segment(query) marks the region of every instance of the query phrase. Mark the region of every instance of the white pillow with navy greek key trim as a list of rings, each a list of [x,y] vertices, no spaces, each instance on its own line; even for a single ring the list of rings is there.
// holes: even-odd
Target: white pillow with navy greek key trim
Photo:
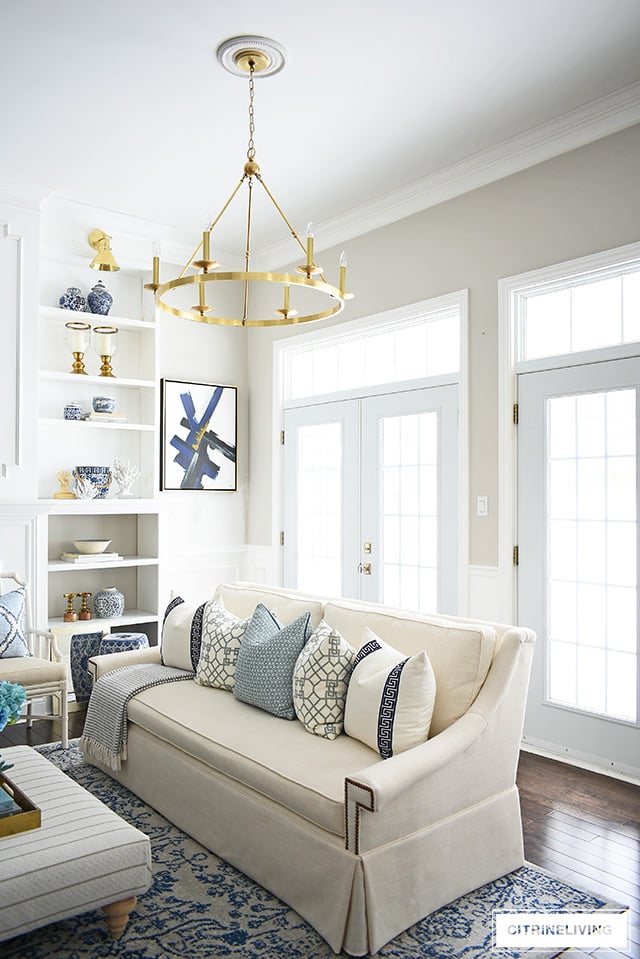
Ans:
[[[436,685],[435,676],[426,652],[422,651],[410,657],[388,645],[367,627],[364,634],[363,644],[356,658],[347,693],[344,728],[346,733],[374,749],[385,759],[404,751],[427,740],[435,703]]]

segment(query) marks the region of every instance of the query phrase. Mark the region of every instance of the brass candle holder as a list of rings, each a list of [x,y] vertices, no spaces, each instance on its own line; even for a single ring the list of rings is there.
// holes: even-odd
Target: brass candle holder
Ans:
[[[72,592],[62,594],[67,600],[67,607],[63,615],[63,622],[76,622],[78,619],[78,614],[73,606],[73,601],[77,594]]]
[[[82,603],[80,611],[78,615],[79,620],[90,620],[92,617],[91,611],[89,610],[88,603],[88,599],[92,594],[88,591],[84,591],[77,594],[81,597]]]
[[[65,323],[66,333],[66,341],[72,352],[74,360],[71,373],[87,375],[83,360],[85,354],[88,348],[90,340],[91,324],[80,321],[71,321]]]

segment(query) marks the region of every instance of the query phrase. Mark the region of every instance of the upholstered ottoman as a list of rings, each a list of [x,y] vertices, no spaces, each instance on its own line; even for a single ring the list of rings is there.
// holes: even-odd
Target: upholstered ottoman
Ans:
[[[116,939],[125,927],[138,895],[146,891],[151,883],[151,861],[150,842],[146,835],[127,823],[29,746],[16,746],[1,750],[3,759],[15,765],[6,775],[41,810],[42,824],[39,828],[0,838],[0,942],[53,922],[99,908],[103,909],[111,936]]]

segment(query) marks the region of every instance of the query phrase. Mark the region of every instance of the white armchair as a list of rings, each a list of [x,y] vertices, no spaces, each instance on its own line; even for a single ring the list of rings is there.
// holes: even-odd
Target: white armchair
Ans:
[[[34,718],[52,718],[61,720],[61,740],[63,748],[68,747],[68,704],[67,669],[53,633],[33,628],[28,584],[12,572],[0,572],[0,679],[19,684],[25,688],[27,699],[27,726],[31,728]],[[33,715],[33,701],[43,700],[47,703],[50,697],[53,709]],[[5,592],[3,583],[10,580],[18,587]]]

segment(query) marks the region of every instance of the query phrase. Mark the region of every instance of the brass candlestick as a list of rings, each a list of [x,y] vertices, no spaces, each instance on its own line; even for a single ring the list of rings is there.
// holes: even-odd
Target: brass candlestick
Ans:
[[[78,620],[78,615],[73,606],[73,601],[77,594],[72,592],[63,594],[63,595],[67,600],[67,607],[63,615],[63,622],[74,622]]]
[[[65,324],[67,342],[74,357],[74,361],[70,373],[86,375],[83,359],[90,341],[91,324],[80,321],[71,321]]]
[[[78,616],[79,620],[90,620],[92,616],[91,612],[88,607],[88,599],[92,594],[88,591],[84,591],[77,594],[81,597],[82,603],[81,608]]]

